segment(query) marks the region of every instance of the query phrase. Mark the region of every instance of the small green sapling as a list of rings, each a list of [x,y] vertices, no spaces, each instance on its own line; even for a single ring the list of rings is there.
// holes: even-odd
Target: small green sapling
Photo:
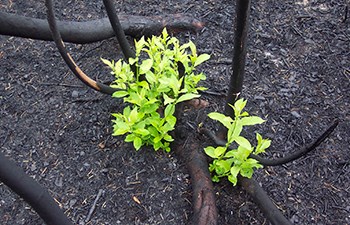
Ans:
[[[174,138],[168,133],[174,129],[177,120],[174,114],[176,104],[188,100],[199,97],[198,90],[204,90],[204,87],[198,87],[199,81],[204,80],[206,76],[202,73],[196,74],[195,69],[198,65],[209,59],[209,54],[202,54],[198,55],[196,47],[191,41],[181,46],[178,39],[174,37],[169,37],[165,28],[159,37],[154,36],[146,41],[143,36],[139,41],[135,41],[135,58],[129,58],[129,63],[119,60],[116,62],[103,59],[101,60],[112,69],[112,73],[116,78],[111,87],[118,89],[111,97],[123,98],[124,102],[129,104],[124,108],[123,113],[114,113],[114,130],[113,135],[126,135],[125,142],[132,142],[137,151],[144,145],[151,145],[156,150],[162,149],[168,152],[170,151],[170,143]],[[181,77],[178,68],[180,62],[184,68],[184,76]],[[135,74],[132,70],[131,66],[136,68]]]
[[[267,139],[263,139],[259,133],[256,132],[257,146],[253,147],[249,141],[244,137],[240,135],[244,126],[249,126],[263,123],[264,120],[256,116],[249,116],[248,112],[243,111],[247,101],[242,99],[240,99],[235,102],[234,106],[230,105],[234,110],[234,119],[231,118],[220,113],[214,112],[207,114],[211,119],[216,120],[223,124],[228,129],[227,136],[227,142],[225,146],[220,146],[215,148],[211,146],[206,147],[204,150],[207,155],[214,159],[212,163],[209,166],[209,171],[214,174],[212,178],[213,182],[218,182],[223,177],[228,177],[228,180],[235,186],[237,183],[237,178],[238,174],[244,177],[251,178],[253,174],[253,169],[263,167],[258,161],[249,157],[250,154],[259,154],[265,151],[270,145],[271,141]]]

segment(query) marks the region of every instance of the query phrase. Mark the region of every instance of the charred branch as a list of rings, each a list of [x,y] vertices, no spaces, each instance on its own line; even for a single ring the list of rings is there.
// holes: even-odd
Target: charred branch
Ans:
[[[292,225],[292,224],[282,213],[276,206],[272,201],[267,194],[254,179],[250,179],[243,177],[239,177],[238,181],[239,185],[241,185],[246,192],[249,193],[255,202],[260,208],[263,213],[270,222],[274,225]]]
[[[330,127],[311,144],[308,146],[292,153],[281,158],[275,159],[266,159],[261,157],[257,155],[252,154],[251,153],[249,157],[257,160],[261,164],[265,166],[275,166],[282,165],[295,160],[302,157],[303,156],[317,148],[324,140],[329,137],[329,136],[334,130],[337,126],[339,122],[336,119]],[[214,133],[207,129],[203,128],[202,128],[198,131],[206,135],[214,141],[216,145],[225,146],[226,142],[217,137]],[[234,147],[230,147],[231,150]]]
[[[167,15],[144,17],[143,16],[123,15],[119,15],[120,22],[125,34],[134,37],[149,36],[159,34],[165,26],[169,31],[174,33],[187,31],[196,32],[203,28],[204,24],[198,20],[190,16],[181,14],[171,14]],[[108,18],[101,19],[84,22],[62,21],[57,22],[58,29],[62,36],[63,41],[82,44],[95,42],[107,39],[115,36],[115,35]],[[0,35],[6,35],[27,38],[50,41],[53,41],[48,22],[42,19],[32,18],[4,12],[0,12]]]
[[[236,11],[235,31],[234,44],[234,48],[232,64],[232,70],[233,72],[230,79],[229,88],[226,101],[224,113],[225,115],[230,116],[234,115],[233,109],[228,104],[234,105],[234,102],[240,97],[242,89],[244,76],[245,64],[247,48],[247,36],[249,25],[249,19],[251,0],[237,0]],[[226,136],[227,130],[224,126],[221,126],[218,134],[221,139]]]
[[[11,189],[17,194],[21,197],[31,206],[48,225],[73,225],[73,223],[68,219],[60,208],[50,195],[47,190],[40,185],[33,179],[22,171],[22,169],[8,159],[6,158],[4,154],[0,152],[0,181],[2,182]]]
[[[109,19],[119,44],[121,48],[127,63],[129,58],[135,58],[135,52],[132,50],[128,41],[126,38],[125,34],[119,20],[115,10],[113,2],[110,0],[103,0],[107,13]],[[133,70],[135,74],[135,66]]]
[[[47,18],[49,26],[50,29],[52,33],[52,37],[62,57],[72,72],[84,83],[88,86],[98,91],[109,95],[113,94],[116,90],[107,85],[104,84],[96,81],[92,79],[81,70],[70,55],[65,47],[56,23],[55,17],[53,9],[53,5],[52,0],[46,0],[45,3],[46,3],[47,11]]]
[[[193,198],[192,204],[193,206],[193,216],[191,222],[192,225],[216,225],[218,218],[215,195],[205,155],[198,149],[200,149],[198,145],[193,142],[190,146],[178,145],[175,150],[178,155],[184,160],[190,175],[192,184]]]

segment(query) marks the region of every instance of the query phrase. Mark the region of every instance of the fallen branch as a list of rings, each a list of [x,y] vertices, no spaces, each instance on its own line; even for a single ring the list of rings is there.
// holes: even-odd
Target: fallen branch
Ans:
[[[253,178],[249,179],[244,177],[239,177],[238,182],[245,190],[248,194],[249,193],[255,202],[259,207],[268,220],[274,225],[291,225],[292,223],[286,218],[284,216],[281,212],[271,200],[267,194]]]
[[[60,208],[50,195],[47,190],[40,185],[33,179],[22,171],[23,170],[10,160],[6,158],[4,154],[0,152],[0,181],[2,182],[11,189],[17,194],[21,197],[31,206],[48,225],[73,225],[73,223],[68,219]]]
[[[203,28],[204,24],[191,16],[179,14],[170,14],[168,15],[146,17],[129,15],[120,15],[119,18],[121,22],[121,25],[126,35],[137,37],[154,35],[160,33],[164,27],[167,27],[168,31],[174,33],[186,31],[196,32]],[[63,41],[67,42],[83,44],[88,43],[95,42],[114,37],[115,35],[108,18],[101,19],[84,22],[58,21],[58,29],[62,36]],[[0,12],[0,34],[5,35],[28,38],[42,40],[53,41],[48,23],[46,20],[27,17],[9,13]]]

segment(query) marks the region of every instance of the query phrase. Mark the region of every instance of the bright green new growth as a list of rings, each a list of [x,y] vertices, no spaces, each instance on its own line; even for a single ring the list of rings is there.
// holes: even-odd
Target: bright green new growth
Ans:
[[[170,143],[173,139],[169,132],[175,129],[176,118],[174,115],[176,104],[188,100],[199,97],[198,90],[204,90],[204,87],[197,87],[198,82],[205,79],[204,73],[196,74],[194,72],[196,66],[209,59],[210,55],[206,54],[197,55],[196,47],[192,41],[183,45],[179,45],[179,40],[174,37],[169,37],[165,28],[159,38],[154,36],[146,41],[143,36],[139,41],[135,41],[136,58],[130,58],[128,64],[119,59],[117,62],[102,59],[103,62],[111,68],[116,79],[111,87],[119,89],[111,97],[123,98],[124,102],[131,103],[123,109],[123,113],[116,113],[112,114],[115,118],[113,135],[122,135],[127,134],[125,141],[132,142],[137,151],[144,145],[152,145],[155,150],[163,149],[168,152],[170,151]],[[182,64],[185,70],[184,77],[180,77],[179,72],[178,63]],[[136,70],[136,74],[132,73],[131,66],[135,66]]]
[[[244,126],[254,125],[263,123],[264,120],[256,116],[249,116],[248,112],[242,112],[245,106],[247,101],[242,99],[240,99],[235,102],[234,106],[230,105],[234,110],[234,119],[217,112],[209,113],[208,115],[211,119],[216,120],[223,124],[228,129],[227,136],[227,142],[225,146],[220,146],[215,148],[211,146],[206,147],[204,150],[207,155],[214,159],[209,167],[209,171],[215,175],[211,178],[214,182],[218,182],[221,177],[228,177],[228,180],[233,183],[234,187],[237,183],[237,178],[238,174],[244,177],[251,178],[253,174],[253,169],[263,167],[258,161],[249,157],[250,154],[256,154],[263,153],[271,145],[271,140],[265,139],[258,133],[256,132],[257,146],[253,147],[249,141],[245,137],[241,136],[241,132]],[[237,148],[229,151],[229,147],[235,142]]]

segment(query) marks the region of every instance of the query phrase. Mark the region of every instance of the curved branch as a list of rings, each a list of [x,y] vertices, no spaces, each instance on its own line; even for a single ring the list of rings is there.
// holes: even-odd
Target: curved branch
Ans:
[[[275,166],[284,164],[295,160],[305,155],[313,150],[321,144],[334,130],[337,126],[339,122],[338,120],[335,120],[331,126],[318,138],[312,144],[307,147],[294,152],[281,158],[275,159],[266,159],[261,157],[257,155],[252,154],[251,153],[249,157],[257,160],[261,164],[265,166]],[[207,129],[203,128],[202,127],[199,131],[199,132],[205,134],[213,140],[217,145],[224,146],[226,145],[226,142],[220,139],[212,132]]]
[[[251,196],[257,205],[259,206],[263,213],[267,218],[273,225],[292,225],[292,223],[286,218],[284,216],[281,212],[271,200],[267,194],[253,178],[249,179],[244,177],[239,176],[238,182]]]
[[[4,154],[0,152],[0,181],[2,182],[11,189],[17,194],[21,197],[34,209],[45,222],[46,224],[53,225],[73,225],[73,223],[69,220],[49,194],[47,190],[40,185],[33,179],[22,171],[22,169],[8,159],[6,158]]]
[[[65,47],[60,34],[58,30],[57,26],[53,9],[53,5],[52,0],[46,0],[45,3],[46,3],[47,11],[47,17],[50,29],[51,30],[53,39],[62,57],[73,73],[84,83],[90,87],[94,89],[103,93],[111,95],[112,94],[117,90],[109,86],[95,81],[85,74],[74,61],[73,59],[68,52]]]
[[[187,31],[197,32],[203,28],[204,24],[198,20],[190,16],[181,14],[168,14],[170,15],[154,16],[147,17],[128,15],[120,15],[119,18],[121,22],[121,25],[126,35],[135,37],[148,36],[160,33],[164,27],[167,27],[168,31],[173,33]],[[62,36],[62,39],[66,42],[77,43],[82,44],[95,42],[107,39],[113,37],[115,35],[108,18],[101,19],[84,22],[58,21],[58,29]],[[27,17],[9,13],[0,12],[0,34],[5,35],[51,41],[53,40],[48,23],[46,20]]]

